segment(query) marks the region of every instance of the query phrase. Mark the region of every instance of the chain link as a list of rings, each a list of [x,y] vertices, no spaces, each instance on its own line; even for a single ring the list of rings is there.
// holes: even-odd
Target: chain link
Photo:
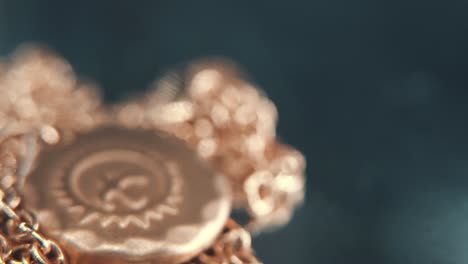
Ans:
[[[237,224],[234,220],[229,219],[222,233],[212,247],[205,251],[195,258],[183,264],[262,264],[255,256],[251,246],[251,238],[248,232]]]
[[[17,146],[21,143],[19,138],[12,138],[0,143],[0,263],[21,263],[25,264],[29,263],[52,264],[65,264],[66,260],[64,254],[58,245],[53,241],[45,237],[39,230],[39,224],[35,215],[30,211],[24,208],[22,202],[21,197],[16,187],[18,182],[15,174],[18,164],[18,157],[9,146]],[[10,140],[16,143],[11,144]]]

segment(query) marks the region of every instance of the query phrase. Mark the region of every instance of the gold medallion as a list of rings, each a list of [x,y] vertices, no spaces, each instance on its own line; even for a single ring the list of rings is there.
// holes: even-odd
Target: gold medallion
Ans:
[[[77,263],[141,263],[179,263],[191,258],[210,246],[221,231],[228,218],[230,210],[230,193],[228,184],[224,177],[216,174],[199,159],[196,154],[174,137],[157,131],[131,130],[115,127],[97,128],[85,134],[79,134],[73,141],[44,148],[40,154],[37,166],[27,178],[25,186],[25,199],[27,206],[35,210],[45,232],[60,242]]]

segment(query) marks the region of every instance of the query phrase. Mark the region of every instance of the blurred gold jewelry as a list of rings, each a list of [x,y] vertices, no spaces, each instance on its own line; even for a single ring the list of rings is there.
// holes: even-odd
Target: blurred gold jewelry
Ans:
[[[289,221],[295,208],[303,202],[305,161],[301,153],[278,142],[275,134],[277,114],[274,104],[256,88],[241,78],[235,66],[225,61],[217,60],[195,63],[183,70],[169,74],[155,83],[153,89],[146,96],[110,107],[103,105],[94,86],[78,81],[67,63],[46,51],[29,48],[20,51],[9,61],[0,62],[0,263],[151,263],[259,263],[251,248],[249,231],[256,232],[281,226]],[[246,210],[252,218],[244,229],[228,219],[232,201],[234,208]]]

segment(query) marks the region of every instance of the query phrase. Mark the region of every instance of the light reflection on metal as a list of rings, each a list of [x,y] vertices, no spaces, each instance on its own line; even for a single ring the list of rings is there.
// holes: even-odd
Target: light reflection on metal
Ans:
[[[292,216],[295,208],[303,202],[305,182],[305,160],[301,153],[279,142],[276,137],[277,108],[257,87],[246,81],[233,64],[222,60],[198,61],[177,72],[172,72],[153,84],[153,89],[146,96],[112,106],[103,105],[95,85],[78,82],[69,64],[48,52],[32,48],[25,48],[16,54],[10,62],[0,63],[0,144],[9,138],[27,134],[34,137],[39,148],[49,145],[68,144],[76,139],[77,135],[94,131],[104,126],[117,126],[129,129],[162,130],[182,140],[218,172],[226,176],[231,184],[235,207],[247,210],[252,218],[247,227],[256,232],[286,224]],[[26,150],[35,144],[21,142],[11,151],[22,160],[33,160]]]

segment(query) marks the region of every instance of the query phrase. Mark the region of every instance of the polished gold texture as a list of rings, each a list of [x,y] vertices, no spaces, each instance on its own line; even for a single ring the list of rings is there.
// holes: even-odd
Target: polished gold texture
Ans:
[[[229,216],[230,208],[230,193],[226,178],[216,174],[199,160],[197,156],[180,141],[169,135],[155,131],[130,130],[114,127],[98,129],[88,133],[78,135],[72,143],[52,146],[42,150],[37,166],[27,178],[25,188],[25,198],[27,206],[37,212],[39,222],[43,222],[44,231],[54,238],[72,254],[75,260],[85,260],[94,259],[93,263],[114,263],[147,261],[147,263],[179,263],[192,257],[211,245],[222,229]]]
[[[23,47],[10,58],[9,64],[0,71],[0,139],[12,134],[37,133],[48,143],[52,143],[58,139],[52,135],[55,128],[59,127],[65,130],[76,131],[88,130],[104,118],[99,96],[92,84],[78,81],[75,76],[69,64],[48,52],[28,47]]]
[[[229,206],[225,203],[227,191],[219,192],[223,185],[207,166],[226,177],[232,191],[234,208],[245,209],[252,217],[246,229],[257,232],[287,224],[296,207],[303,202],[305,160],[302,154],[290,147],[278,142],[276,135],[277,111],[275,106],[260,90],[249,83],[233,64],[222,60],[197,62],[179,71],[171,72],[153,84],[153,90],[144,96],[110,107],[103,106],[93,85],[78,81],[67,63],[47,51],[31,48],[23,48],[8,60],[0,61],[0,181],[2,191],[16,194],[2,196],[0,207],[0,226],[8,226],[0,235],[1,260],[22,263],[61,263],[67,260],[73,263],[179,263],[193,257],[188,263],[258,263],[251,249],[249,233],[229,219],[222,233],[221,228],[228,216]],[[40,230],[33,212],[23,213],[24,207],[20,194],[26,196],[28,201],[26,208],[34,208],[42,226]],[[197,233],[191,228],[182,228],[169,234],[172,227],[185,226],[184,221],[199,226]],[[197,163],[189,163],[196,156],[182,145],[187,146],[198,154]],[[204,225],[209,235],[196,237]],[[184,149],[179,151],[167,146],[173,143]],[[218,206],[210,206],[210,198],[218,201]],[[26,242],[17,237],[30,237]],[[191,153],[187,159],[181,153]],[[206,189],[202,195],[194,194]]]
[[[245,80],[234,65],[226,61],[213,59],[209,61],[194,63],[184,70],[171,73],[154,84],[154,90],[144,97],[116,107],[115,113],[119,121],[129,127],[150,127],[164,130],[187,142],[206,160],[215,168],[229,178],[233,190],[235,207],[247,209],[252,218],[248,226],[250,230],[256,232],[279,227],[289,222],[296,207],[302,203],[304,196],[305,177],[304,179],[305,159],[301,153],[288,146],[279,143],[276,136],[277,110],[273,103],[257,88]],[[270,175],[266,178],[260,175]]]
[[[223,231],[216,241],[211,247],[200,254],[195,258],[182,264],[218,264],[222,263],[239,264],[245,263],[254,264],[259,264],[261,263],[255,256],[251,246],[251,239],[250,235],[246,230],[242,228],[231,219],[226,224]]]

